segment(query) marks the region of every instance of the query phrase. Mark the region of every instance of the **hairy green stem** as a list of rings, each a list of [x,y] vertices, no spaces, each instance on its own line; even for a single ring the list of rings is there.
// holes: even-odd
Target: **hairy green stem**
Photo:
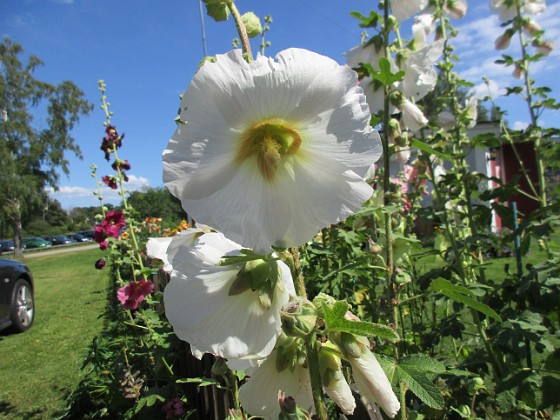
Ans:
[[[248,62],[253,61],[253,57],[251,47],[245,26],[242,21],[241,16],[234,2],[230,0],[226,2],[227,6],[231,13],[235,23],[237,31],[241,40],[242,48]]]

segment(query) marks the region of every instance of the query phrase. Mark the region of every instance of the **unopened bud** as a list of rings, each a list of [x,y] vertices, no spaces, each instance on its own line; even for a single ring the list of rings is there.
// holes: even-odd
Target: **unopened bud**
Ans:
[[[503,34],[496,39],[495,44],[495,48],[498,50],[503,50],[509,47],[511,39],[513,34],[511,30],[506,30]]]
[[[262,28],[260,20],[253,12],[248,12],[243,14],[241,18],[246,30],[247,34],[249,38],[254,38],[262,33]]]
[[[356,338],[355,336],[349,333],[342,332],[339,337],[339,339],[337,343],[345,357],[359,358],[364,350],[362,345]]]
[[[368,238],[368,252],[373,255],[377,255],[382,251],[382,247],[378,244],[374,242],[371,238]]]
[[[282,328],[285,333],[289,336],[301,337],[302,338],[313,332],[316,326],[317,320],[317,315],[315,306],[309,301],[305,299],[298,299],[290,302],[287,306],[285,310],[281,312]]]
[[[394,142],[397,137],[401,135],[402,132],[399,121],[393,118],[392,117],[389,121],[387,133],[388,133],[388,137],[390,141]]]
[[[536,39],[534,40],[533,40],[531,45],[536,48],[537,48],[538,53],[545,55],[549,54],[553,51],[554,47],[554,43],[552,41],[546,40]]]
[[[540,35],[543,29],[539,23],[532,19],[529,19],[528,21],[524,23],[523,28],[524,31],[527,35],[532,36],[536,36]]]
[[[457,19],[463,18],[466,14],[467,10],[467,3],[461,0],[455,0],[453,1],[448,3],[448,10],[452,18]]]
[[[214,375],[219,376],[224,376],[229,370],[226,360],[222,358],[218,357],[217,357],[213,365],[212,366],[211,371]]]

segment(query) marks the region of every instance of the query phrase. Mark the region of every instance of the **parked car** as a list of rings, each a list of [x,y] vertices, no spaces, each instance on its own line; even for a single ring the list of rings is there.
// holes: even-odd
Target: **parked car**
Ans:
[[[83,236],[91,238],[93,241],[94,235],[95,233],[93,229],[89,229],[91,230],[84,230],[77,232],[79,234]]]
[[[34,284],[32,275],[29,269],[25,264],[14,260],[0,259],[0,330],[8,328],[15,332],[22,332],[27,330],[32,326],[35,314],[34,299]]]
[[[43,238],[48,241],[53,245],[65,245],[73,243],[77,242],[76,241],[66,236],[60,235],[54,235],[50,236],[47,236]]]
[[[0,243],[0,253],[9,252],[13,252],[15,247],[14,241],[12,240],[1,240]],[[22,244],[22,249],[26,249],[25,244]]]
[[[93,240],[92,238],[81,235],[83,234],[76,233],[75,234],[71,234],[67,235],[68,238],[72,238],[73,239],[77,242],[92,242]]]
[[[23,242],[27,249],[28,248],[40,248],[51,247],[52,243],[51,242],[39,237],[31,237],[29,238],[25,238],[24,237]]]

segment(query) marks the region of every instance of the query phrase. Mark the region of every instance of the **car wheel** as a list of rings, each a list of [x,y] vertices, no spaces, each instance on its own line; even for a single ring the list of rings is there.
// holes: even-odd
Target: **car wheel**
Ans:
[[[22,332],[27,330],[32,326],[34,319],[34,300],[33,291],[28,281],[24,279],[19,279],[16,283],[14,288],[10,305],[12,326],[12,330],[16,332]]]

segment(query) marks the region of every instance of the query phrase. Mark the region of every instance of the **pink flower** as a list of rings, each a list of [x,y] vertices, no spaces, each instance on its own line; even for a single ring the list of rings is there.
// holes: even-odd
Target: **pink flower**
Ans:
[[[137,282],[133,281],[117,290],[117,297],[125,309],[131,309],[133,310],[137,308],[138,304],[144,300],[146,296],[150,294],[154,288],[154,284],[151,282],[143,279]]]
[[[95,268],[98,269],[102,269],[104,268],[106,264],[106,260],[104,258],[97,260],[95,263]]]
[[[109,187],[112,189],[117,189],[118,185],[117,187],[116,178],[113,176],[108,176],[108,175],[102,177],[102,181]]]
[[[174,397],[173,399],[167,402],[164,406],[164,410],[166,413],[166,419],[179,418],[186,413],[184,402],[178,397]]]
[[[104,220],[98,225],[94,227],[94,240],[100,244],[100,249],[104,250],[108,247],[105,239],[110,236],[116,238],[119,236],[121,230],[126,224],[126,220],[122,212],[118,211],[113,211],[107,213]]]
[[[105,152],[105,159],[109,161],[110,155],[114,148],[119,148],[122,144],[122,139],[124,138],[124,134],[120,136],[116,130],[116,127],[109,125],[105,129],[106,135],[102,141],[101,150]]]

